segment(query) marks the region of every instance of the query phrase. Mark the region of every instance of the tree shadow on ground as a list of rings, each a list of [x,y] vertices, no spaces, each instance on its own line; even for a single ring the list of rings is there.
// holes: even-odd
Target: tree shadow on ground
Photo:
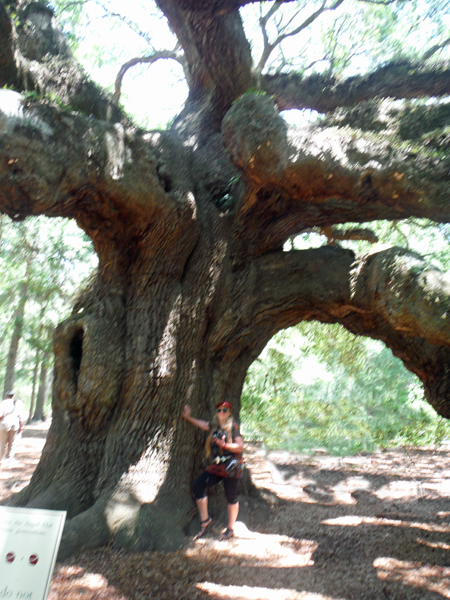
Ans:
[[[343,459],[328,457],[300,458],[294,469],[293,456],[288,470],[271,460],[270,453],[259,454],[254,450],[247,453],[249,469],[267,501],[264,505],[246,497],[241,500],[241,521],[236,528],[237,537],[224,543],[217,540],[224,524],[216,521],[207,536],[176,552],[166,554],[153,552],[128,554],[112,547],[84,552],[58,565],[50,599],[80,597],[85,599],[138,600],[153,598],[245,600],[259,599],[278,600],[429,600],[450,597],[450,513],[446,490],[450,489],[450,474],[447,469],[450,450],[401,450]],[[283,477],[274,476],[273,465]]]
[[[450,505],[447,494],[450,490],[449,449],[404,449],[345,458],[325,456],[304,457],[270,452],[247,445],[247,463],[265,503],[248,497],[241,498],[241,519],[236,528],[236,538],[226,542],[217,541],[225,523],[217,518],[207,536],[173,553],[140,552],[130,553],[110,547],[85,551],[57,564],[48,600],[148,600],[171,599],[262,600],[428,600],[450,598]],[[18,464],[0,472],[0,499],[25,485],[39,457],[43,439],[36,435],[22,438],[17,455]]]

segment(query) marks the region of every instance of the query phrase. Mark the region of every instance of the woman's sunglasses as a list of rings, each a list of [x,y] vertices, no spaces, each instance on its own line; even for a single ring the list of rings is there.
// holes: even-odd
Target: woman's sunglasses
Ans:
[[[229,409],[227,408],[219,408],[218,410],[217,408],[217,413],[218,413],[225,412],[223,413],[229,412]]]

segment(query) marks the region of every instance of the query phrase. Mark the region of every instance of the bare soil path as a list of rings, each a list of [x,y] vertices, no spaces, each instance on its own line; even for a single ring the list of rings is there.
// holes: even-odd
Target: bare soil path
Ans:
[[[150,599],[285,600],[435,600],[450,597],[450,447],[402,449],[340,459],[322,454],[313,457],[297,456],[283,452],[268,452],[256,446],[248,446],[247,464],[257,485],[263,490],[267,505],[247,516],[246,524],[237,523],[235,538],[224,543],[217,539],[224,523],[215,523],[207,536],[176,552],[167,554],[150,552],[129,554],[112,548],[86,551],[57,564],[49,596],[49,600],[145,600]],[[0,471],[0,501],[25,486],[36,465],[45,440],[47,426],[39,424],[27,427],[18,446],[17,463]],[[245,503],[240,513],[246,515]]]

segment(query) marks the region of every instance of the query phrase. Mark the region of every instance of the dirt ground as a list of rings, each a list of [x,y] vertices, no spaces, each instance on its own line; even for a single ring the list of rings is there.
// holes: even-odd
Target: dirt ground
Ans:
[[[237,522],[235,539],[223,542],[217,539],[225,524],[215,522],[207,536],[189,544],[183,549],[169,554],[149,552],[129,554],[110,548],[86,551],[56,565],[49,600],[141,600],[176,599],[255,600],[430,600],[450,597],[450,447],[402,449],[339,459],[322,453],[309,457],[265,450],[256,446],[248,446],[247,465],[267,501],[267,506],[247,516],[246,523]],[[45,440],[46,429],[41,425],[32,425],[26,429],[18,446],[17,464],[0,470],[0,499],[21,489],[31,477]],[[245,502],[240,513],[246,514]]]

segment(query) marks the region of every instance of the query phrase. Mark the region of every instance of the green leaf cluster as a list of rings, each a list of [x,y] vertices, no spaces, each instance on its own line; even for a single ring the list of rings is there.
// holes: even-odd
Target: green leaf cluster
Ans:
[[[5,374],[8,351],[15,323],[15,316],[24,283],[26,288],[25,307],[18,355],[15,367],[15,387],[26,406],[30,398],[36,362],[52,357],[52,332],[57,323],[69,312],[75,290],[95,267],[97,260],[90,240],[73,222],[65,219],[30,218],[20,223],[15,223],[5,216],[0,216],[0,382],[3,390],[3,378]]]
[[[275,336],[249,370],[241,399],[242,405],[241,417],[247,436],[263,440],[269,447],[283,447],[291,451],[310,452],[319,447],[338,455],[350,454],[401,445],[415,445],[438,444],[450,437],[450,423],[438,416],[424,399],[421,384],[381,342],[352,335],[340,326],[305,322]],[[370,228],[378,237],[379,243],[373,246],[366,241],[343,241],[338,243],[358,253],[381,250],[387,246],[400,246],[419,253],[430,263],[445,271],[450,270],[450,226],[417,219],[409,219],[402,222],[346,223],[341,229]],[[313,230],[292,239],[286,246],[286,251],[320,246],[326,243],[326,238]]]
[[[438,416],[422,397],[422,390],[419,382],[388,349],[378,342],[352,335],[338,325],[325,325],[317,323],[303,323],[296,327],[282,332],[272,339],[260,357],[249,370],[241,399],[243,428],[248,438],[262,440],[267,446],[302,453],[310,453],[319,448],[340,456],[398,446],[437,444],[450,437],[450,423]]]

